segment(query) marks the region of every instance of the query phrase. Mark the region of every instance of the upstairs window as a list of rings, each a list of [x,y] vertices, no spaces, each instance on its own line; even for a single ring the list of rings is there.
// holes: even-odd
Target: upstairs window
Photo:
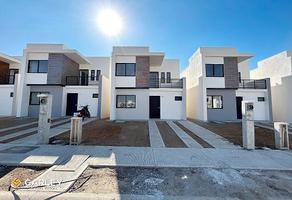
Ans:
[[[161,83],[165,83],[165,72],[161,72]]]
[[[95,71],[97,72],[96,77],[96,81],[99,81],[99,77],[101,73],[101,71],[99,70]]]
[[[95,70],[91,70],[91,79],[90,77],[91,81],[93,81],[95,80]]]
[[[171,83],[171,72],[167,72],[167,81],[166,79],[167,83]]]
[[[224,77],[224,65],[222,64],[206,64],[206,77]]]
[[[28,65],[28,73],[47,73],[48,71],[48,60],[29,60]]]
[[[135,76],[136,74],[136,64],[134,63],[116,63],[116,76]]]

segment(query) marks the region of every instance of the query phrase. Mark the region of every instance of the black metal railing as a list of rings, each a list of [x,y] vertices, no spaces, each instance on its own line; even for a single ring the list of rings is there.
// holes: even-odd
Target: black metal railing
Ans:
[[[246,89],[265,89],[267,88],[267,84],[265,79],[256,80],[248,79],[241,79],[239,82],[239,88]]]
[[[10,85],[13,85],[15,82],[15,75],[0,75],[0,84],[3,85],[8,85],[6,84]]]
[[[181,79],[172,79],[168,80],[166,79],[150,78],[149,81],[149,87],[152,88],[183,88],[183,80]]]
[[[98,85],[99,81],[99,76],[66,76],[66,85],[79,85],[83,86],[94,85]]]

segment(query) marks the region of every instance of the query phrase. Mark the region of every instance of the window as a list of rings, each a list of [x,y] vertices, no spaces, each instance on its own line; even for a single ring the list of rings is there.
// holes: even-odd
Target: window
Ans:
[[[136,64],[134,63],[116,63],[116,76],[135,76],[136,72]]]
[[[258,97],[258,102],[264,102],[265,101],[265,97]]]
[[[14,93],[12,92],[10,92],[10,97],[13,97],[14,95]]]
[[[222,64],[206,64],[206,77],[224,77],[224,65]]]
[[[182,101],[182,96],[175,96],[175,101]]]
[[[99,77],[101,72],[100,70],[95,71],[97,72],[96,77],[96,81],[99,81]]]
[[[239,83],[241,83],[241,72],[238,72]]]
[[[91,81],[94,81],[95,79],[95,70],[91,70]]]
[[[165,72],[161,72],[161,83],[165,83]]]
[[[171,73],[169,72],[167,72],[167,83],[171,83]]]
[[[48,71],[48,60],[29,60],[28,67],[28,73],[47,73]]]
[[[93,93],[92,98],[98,98],[98,93]]]
[[[116,102],[116,108],[136,108],[136,96],[134,95],[117,95]]]
[[[37,98],[37,95],[42,94],[49,94],[49,92],[31,92],[30,95],[30,99],[29,104],[32,105],[40,105],[40,100],[38,96]]]
[[[210,109],[222,109],[223,107],[223,96],[207,96],[207,108]]]

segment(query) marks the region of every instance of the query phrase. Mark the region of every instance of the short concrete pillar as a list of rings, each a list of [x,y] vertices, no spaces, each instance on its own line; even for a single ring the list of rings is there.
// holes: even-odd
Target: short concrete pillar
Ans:
[[[79,145],[82,141],[82,118],[80,117],[72,117],[71,119],[71,123],[70,140],[70,145]]]
[[[275,144],[275,148],[280,149],[289,149],[289,138],[288,125],[290,124],[283,122],[275,122],[274,125],[274,130]]]
[[[254,119],[254,103],[251,101],[242,101],[242,137],[243,147],[246,149],[251,150],[255,149],[255,138]]]
[[[40,98],[40,99],[39,119],[38,120],[38,143],[41,144],[48,144],[49,142],[49,138],[51,122],[52,101],[52,95],[46,94],[41,94],[37,96]]]

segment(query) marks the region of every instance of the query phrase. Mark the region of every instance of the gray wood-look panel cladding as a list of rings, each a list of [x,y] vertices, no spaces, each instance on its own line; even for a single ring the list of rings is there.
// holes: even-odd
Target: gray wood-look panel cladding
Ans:
[[[66,76],[79,76],[79,64],[75,62],[63,54],[54,53],[50,53],[49,55],[48,64],[48,72],[47,83],[50,84],[65,84],[66,82]]]
[[[224,57],[224,70],[225,84],[225,88],[238,88],[239,86],[238,66],[238,62],[236,57]]]
[[[150,60],[149,56],[137,56],[136,59],[136,87],[140,88],[149,87],[149,83],[150,65]]]

